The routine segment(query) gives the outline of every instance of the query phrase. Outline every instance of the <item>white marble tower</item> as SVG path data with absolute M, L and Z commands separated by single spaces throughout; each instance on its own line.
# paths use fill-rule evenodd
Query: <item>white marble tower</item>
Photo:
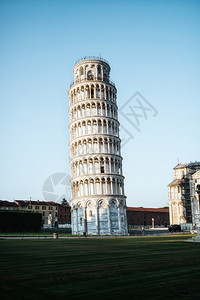
M 116 98 L 117 90 L 113 82 L 109 79 L 110 71 L 110 66 L 104 59 L 96 57 L 85 57 L 77 62 L 73 68 L 74 74 L 74 81 L 72 82 L 68 92 L 70 105 L 69 111 L 70 115 L 70 123 L 69 127 L 70 131 L 71 173 L 71 186 L 72 196 L 71 200 L 72 234 L 82 234 L 84 233 L 94 235 L 127 235 L 126 198 L 124 194 L 124 178 L 122 172 L 121 142 L 119 135 L 118 108 L 116 102 Z

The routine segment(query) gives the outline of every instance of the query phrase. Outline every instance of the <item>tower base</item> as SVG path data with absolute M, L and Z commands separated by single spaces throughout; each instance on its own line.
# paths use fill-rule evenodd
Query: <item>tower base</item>
M 109 199 L 109 197 L 103 197 L 100 199 L 96 198 L 90 199 L 83 199 L 72 201 L 72 207 L 71 211 L 72 221 L 72 234 L 77 235 L 84 235 L 84 233 L 87 235 L 121 235 L 123 236 L 128 234 L 126 213 L 125 196 L 118 197 Z

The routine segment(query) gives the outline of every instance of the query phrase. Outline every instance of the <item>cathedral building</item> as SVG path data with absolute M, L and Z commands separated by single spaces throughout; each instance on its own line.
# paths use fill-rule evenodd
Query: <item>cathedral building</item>
M 178 224 L 185 228 L 185 224 L 190 224 L 191 228 L 195 227 L 195 223 L 194 216 L 195 215 L 194 208 L 194 199 L 198 199 L 198 195 L 196 191 L 197 189 L 197 185 L 198 179 L 200 167 L 200 162 L 192 162 L 194 163 L 179 164 L 174 167 L 174 179 L 168 186 L 169 211 L 170 219 L 170 224 Z M 196 206 L 196 201 L 195 204 Z
M 72 234 L 111 235 L 127 235 L 126 203 L 126 197 L 124 193 L 124 178 L 122 170 L 121 141 L 119 135 L 118 108 L 116 102 L 117 94 L 117 90 L 114 83 L 110 79 L 110 67 L 107 61 L 101 58 L 93 57 L 85 57 L 77 61 L 73 69 L 74 75 L 74 81 L 72 82 L 68 92 L 69 97 L 70 131 L 71 177 L 71 189 L 72 193 L 71 204 L 72 230 Z

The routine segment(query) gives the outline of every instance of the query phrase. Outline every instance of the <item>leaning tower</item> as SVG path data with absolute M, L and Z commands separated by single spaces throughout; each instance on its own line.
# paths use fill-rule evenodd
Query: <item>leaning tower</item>
M 71 84 L 68 92 L 70 105 L 69 109 L 70 115 L 70 123 L 69 127 L 70 131 L 71 173 L 71 186 L 72 196 L 71 200 L 72 234 L 110 235 L 127 235 L 126 198 L 124 194 L 124 177 L 122 172 L 121 142 L 119 135 L 118 108 L 116 102 L 116 98 L 117 90 L 114 83 L 110 79 L 110 67 L 107 61 L 101 58 L 95 57 L 85 57 L 77 61 L 73 69 L 74 73 L 74 80 Z

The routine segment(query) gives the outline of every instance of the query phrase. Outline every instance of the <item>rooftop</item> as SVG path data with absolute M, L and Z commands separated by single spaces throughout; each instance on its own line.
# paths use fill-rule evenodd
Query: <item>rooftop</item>
M 20 206 L 35 205 L 46 205 L 59 206 L 60 204 L 55 202 L 49 201 L 41 201 L 37 200 L 39 201 L 25 200 L 16 200 L 14 201 L 20 205 Z
M 97 60 L 102 61 L 109 65 L 108 61 L 100 57 L 96 56 L 86 56 L 76 61 L 74 65 L 75 65 L 80 62 L 86 60 Z
M 182 164 L 180 163 L 175 166 L 174 169 L 180 169 L 188 167 L 191 167 L 200 166 L 200 162 L 196 161 L 197 162 L 193 162 Z
M 168 183 L 168 187 L 173 186 L 178 186 L 185 181 L 183 180 L 185 179 L 174 179 L 169 185 Z
M 0 207 L 18 207 L 18 206 L 15 202 L 11 202 L 4 200 L 0 200 Z

